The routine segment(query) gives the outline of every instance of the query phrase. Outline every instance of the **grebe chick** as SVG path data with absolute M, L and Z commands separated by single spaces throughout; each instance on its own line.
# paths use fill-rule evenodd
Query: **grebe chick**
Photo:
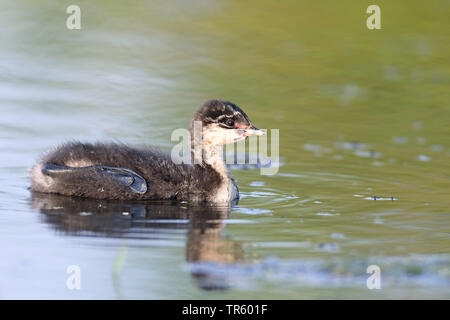
M 92 143 L 70 142 L 62 145 L 45 155 L 39 163 L 31 168 L 31 191 L 40 192 L 99 199 L 124 200 L 171 200 L 231 204 L 236 203 L 239 198 L 238 188 L 223 160 L 222 144 L 233 143 L 254 135 L 261 135 L 265 133 L 253 125 L 243 110 L 231 102 L 219 100 L 209 100 L 196 112 L 190 126 L 191 140 L 191 154 L 194 159 L 193 164 L 177 164 L 172 161 L 170 155 L 153 149 L 139 149 L 116 143 Z M 196 129 L 201 126 L 201 131 Z

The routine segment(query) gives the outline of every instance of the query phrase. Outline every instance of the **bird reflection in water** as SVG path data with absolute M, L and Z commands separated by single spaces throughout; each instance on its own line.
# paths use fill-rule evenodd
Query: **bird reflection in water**
M 162 202 L 115 202 L 63 196 L 54 194 L 32 193 L 31 200 L 31 206 L 41 212 L 44 221 L 57 231 L 67 235 L 110 237 L 128 239 L 164 239 L 164 231 L 170 232 L 170 229 L 187 229 L 185 260 L 191 265 L 206 263 L 225 265 L 243 262 L 244 258 L 244 252 L 238 243 L 224 236 L 221 231 L 225 228 L 224 219 L 228 219 L 230 214 L 230 207 L 194 206 L 189 206 L 185 204 Z M 201 268 L 191 268 L 191 274 L 200 288 L 207 290 L 229 289 L 229 282 L 225 276 L 221 277 L 216 274 L 211 274 Z

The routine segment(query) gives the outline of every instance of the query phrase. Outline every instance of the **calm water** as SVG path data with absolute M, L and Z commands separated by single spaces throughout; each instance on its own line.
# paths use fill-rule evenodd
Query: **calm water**
M 0 190 L 0 298 L 212 299 L 255 298 L 277 299 L 324 298 L 450 298 L 450 211 L 449 207 L 450 173 L 450 1 L 417 1 L 377 2 L 382 11 L 382 30 L 369 31 L 365 25 L 365 5 L 358 1 L 307 1 L 259 2 L 225 1 L 129 1 L 124 3 L 78 1 L 82 12 L 82 31 L 69 31 L 65 26 L 67 2 L 41 1 L 3 1 L 0 5 Z M 277 176 L 262 176 L 258 170 L 232 170 L 243 195 L 239 205 L 231 210 L 168 204 L 113 203 L 29 194 L 27 170 L 46 149 L 68 139 L 120 141 L 132 144 L 154 144 L 170 150 L 172 129 L 187 127 L 194 110 L 207 98 L 224 97 L 243 107 L 258 128 L 280 128 L 280 167 Z M 381 290 L 367 290 L 367 266 L 378 265 L 381 270 Z M 81 267 L 81 290 L 69 290 L 66 285 L 68 265 Z

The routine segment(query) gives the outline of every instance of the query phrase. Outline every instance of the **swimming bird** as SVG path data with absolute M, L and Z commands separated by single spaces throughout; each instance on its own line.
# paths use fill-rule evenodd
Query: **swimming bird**
M 227 169 L 223 159 L 223 145 L 243 140 L 250 136 L 261 135 L 265 132 L 255 127 L 244 111 L 232 102 L 215 99 L 205 102 L 195 113 L 190 125 L 191 143 L 191 163 L 178 163 L 172 160 L 171 155 L 152 148 L 137 148 L 117 143 L 97 143 L 67 142 L 46 153 L 37 164 L 31 168 L 31 191 L 106 200 L 170 200 L 219 204 L 232 204 L 238 202 L 239 194 L 237 184 Z

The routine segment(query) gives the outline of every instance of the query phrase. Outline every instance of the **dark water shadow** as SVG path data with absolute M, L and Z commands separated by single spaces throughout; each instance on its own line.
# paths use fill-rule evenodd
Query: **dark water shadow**
M 229 219 L 231 209 L 227 207 L 193 206 L 164 202 L 119 202 L 69 197 L 52 194 L 32 193 L 30 201 L 31 207 L 41 213 L 42 220 L 61 235 L 74 236 L 115 238 L 154 241 L 167 240 L 173 231 L 186 230 L 185 259 L 187 263 L 214 263 L 222 265 L 228 265 L 244 261 L 244 252 L 238 243 L 223 235 L 222 231 L 225 227 L 224 219 Z M 192 270 L 191 275 L 199 287 L 205 290 L 222 290 L 230 287 L 227 278 L 204 272 Z

